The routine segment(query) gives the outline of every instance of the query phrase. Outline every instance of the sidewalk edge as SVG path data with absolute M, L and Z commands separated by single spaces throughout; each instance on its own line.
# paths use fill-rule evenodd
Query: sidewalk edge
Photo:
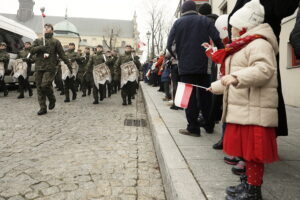
M 148 93 L 146 87 L 144 83 L 141 83 L 140 85 L 145 104 L 147 114 L 151 131 L 152 133 L 154 145 L 162 176 L 165 190 L 166 196 L 168 200 L 206 200 L 206 198 L 195 180 L 177 146 L 159 114 L 159 113 L 156 107 Z

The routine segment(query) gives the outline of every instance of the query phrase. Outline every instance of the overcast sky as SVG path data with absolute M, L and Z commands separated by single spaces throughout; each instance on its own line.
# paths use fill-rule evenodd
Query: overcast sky
M 148 30 L 147 23 L 148 19 L 147 12 L 148 7 L 151 2 L 154 2 L 164 8 L 167 21 L 171 21 L 173 17 L 178 4 L 180 0 L 35 0 L 34 13 L 36 14 L 40 14 L 40 7 L 45 6 L 46 8 L 46 15 L 57 16 L 64 16 L 66 8 L 68 8 L 68 16 L 73 17 L 81 17 L 102 18 L 115 19 L 132 20 L 135 11 L 137 12 L 138 20 L 138 28 L 141 33 L 140 37 L 142 41 L 146 43 L 147 39 L 146 39 L 145 35 Z M 11 13 L 16 14 L 19 6 L 19 0 L 1 0 L 0 13 Z

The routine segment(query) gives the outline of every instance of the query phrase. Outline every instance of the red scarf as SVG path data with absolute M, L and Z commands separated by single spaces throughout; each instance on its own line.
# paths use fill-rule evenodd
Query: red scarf
M 234 54 L 242 49 L 247 45 L 253 41 L 260 38 L 264 38 L 263 36 L 259 35 L 250 35 L 252 36 L 247 36 L 247 37 L 236 40 L 230 44 L 227 44 L 224 49 L 221 49 L 212 54 L 212 60 L 214 63 L 221 64 L 221 68 L 220 71 L 222 75 L 225 75 L 225 61 L 227 57 Z

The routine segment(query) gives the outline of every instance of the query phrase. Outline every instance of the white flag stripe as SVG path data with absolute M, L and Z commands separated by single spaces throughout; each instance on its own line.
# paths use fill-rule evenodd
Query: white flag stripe
M 185 89 L 185 83 L 179 82 L 178 81 L 178 85 L 175 98 L 175 105 L 179 107 L 181 107 L 181 104 Z

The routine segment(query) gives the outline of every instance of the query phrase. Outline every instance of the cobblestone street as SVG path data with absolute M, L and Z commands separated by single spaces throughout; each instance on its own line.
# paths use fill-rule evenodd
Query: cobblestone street
M 132 106 L 122 107 L 120 93 L 105 100 L 98 105 L 92 105 L 92 96 L 84 98 L 78 93 L 79 98 L 74 102 L 67 104 L 63 103 L 64 96 L 59 96 L 56 91 L 57 102 L 56 108 L 44 116 L 37 116 L 36 113 L 39 109 L 35 92 L 35 96 L 31 98 L 27 97 L 18 101 L 16 92 L 11 92 L 6 99 L 1 92 L 0 109 L 1 114 L 0 125 L 0 200 L 51 200 L 160 200 L 164 200 L 165 196 L 161 176 L 154 149 L 148 122 L 146 127 L 124 126 L 124 119 L 147 119 L 143 102 L 140 92 Z

